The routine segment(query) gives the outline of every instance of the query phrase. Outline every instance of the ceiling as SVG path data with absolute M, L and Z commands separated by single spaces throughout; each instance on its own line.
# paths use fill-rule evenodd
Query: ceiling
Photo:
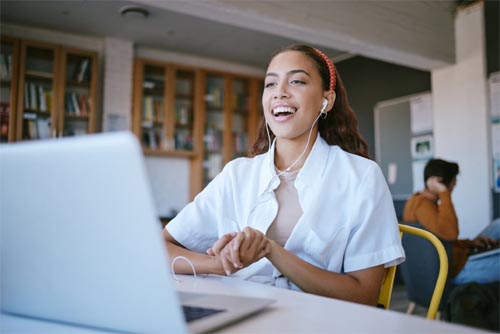
M 264 68 L 273 52 L 280 47 L 296 43 L 308 43 L 319 47 L 336 62 L 357 54 L 427 70 L 454 61 L 453 26 L 453 14 L 455 5 L 453 1 L 333 1 L 321 0 L 309 1 L 289 0 L 247 1 L 225 0 L 207 0 L 203 1 L 183 0 L 89 1 L 85 0 L 31 1 L 1 0 L 0 5 L 0 18 L 2 23 L 16 24 L 100 37 L 107 36 L 131 40 L 139 47 L 146 47 L 196 55 Z M 120 16 L 120 8 L 138 4 L 150 13 L 145 19 L 138 15 Z

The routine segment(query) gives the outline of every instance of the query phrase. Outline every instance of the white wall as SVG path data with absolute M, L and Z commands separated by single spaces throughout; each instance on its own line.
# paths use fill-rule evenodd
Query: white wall
M 455 22 L 456 64 L 431 71 L 434 113 L 435 156 L 448 160 L 456 161 L 460 166 L 460 173 L 457 186 L 452 195 L 459 220 L 460 230 L 460 238 L 472 238 L 485 226 L 491 221 L 492 213 L 492 203 L 490 187 L 490 163 L 488 136 L 488 116 L 485 41 L 483 7 L 483 3 L 479 3 L 458 12 Z

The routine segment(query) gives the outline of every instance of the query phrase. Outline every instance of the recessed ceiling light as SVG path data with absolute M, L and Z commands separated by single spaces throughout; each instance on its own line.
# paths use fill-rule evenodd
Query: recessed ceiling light
M 121 8 L 120 8 L 119 12 L 121 16 L 125 17 L 138 18 L 147 18 L 150 14 L 148 10 L 143 7 L 137 6 L 125 6 Z

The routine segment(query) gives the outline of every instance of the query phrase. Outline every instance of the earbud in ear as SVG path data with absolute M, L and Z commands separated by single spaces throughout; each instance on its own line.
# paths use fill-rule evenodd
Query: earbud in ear
M 326 99 L 324 99 L 322 104 L 322 108 L 320 112 L 320 113 L 324 113 L 328 104 L 328 100 Z

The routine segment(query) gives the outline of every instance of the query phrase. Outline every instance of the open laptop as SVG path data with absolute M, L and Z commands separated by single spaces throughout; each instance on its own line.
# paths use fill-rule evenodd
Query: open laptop
M 0 145 L 0 212 L 1 302 L 2 312 L 128 333 L 176 333 L 209 331 L 265 308 L 272 300 L 225 296 L 192 294 L 182 297 L 192 307 L 207 306 L 218 311 L 209 316 L 186 323 L 172 277 L 164 243 L 161 236 L 161 226 L 156 216 L 140 146 L 135 137 L 129 133 L 110 133 L 63 139 Z

